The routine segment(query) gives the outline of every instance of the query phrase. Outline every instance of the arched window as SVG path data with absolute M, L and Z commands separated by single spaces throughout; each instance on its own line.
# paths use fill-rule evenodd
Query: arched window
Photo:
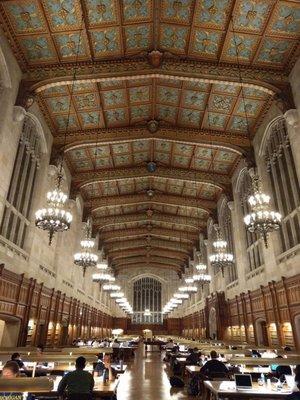
M 134 313 L 133 318 L 133 322 L 138 323 L 162 323 L 161 313 L 162 301 L 161 297 L 162 293 L 161 283 L 157 280 L 153 278 L 149 277 L 144 277 L 134 282 L 133 289 L 133 309 Z M 150 310 L 151 315 L 147 316 L 144 313 L 146 309 Z
M 284 117 L 273 122 L 269 127 L 268 137 L 265 148 L 265 156 L 273 192 L 274 203 L 276 207 L 283 216 L 282 226 L 280 231 L 282 246 L 284 252 L 292 248 L 300 242 L 300 214 L 299 210 L 300 200 L 300 190 L 298 181 L 292 152 L 290 146 L 288 134 Z
M 18 246 L 23 248 L 27 225 L 29 225 L 28 219 L 36 174 L 39 165 L 40 153 L 40 140 L 35 123 L 30 117 L 26 116 L 24 120 L 22 131 L 16 156 L 11 180 L 1 225 L 1 235 Z
M 261 241 L 259 237 L 256 233 L 252 233 L 248 231 L 245 226 L 246 234 L 246 242 L 248 258 L 249 263 L 248 266 L 248 271 L 252 271 L 259 267 L 263 264 L 263 255 L 261 245 Z M 239 188 L 239 194 L 242 210 L 243 215 L 246 216 L 250 211 L 248 200 L 249 194 L 251 194 L 251 179 L 248 172 L 245 172 L 240 183 Z
M 227 242 L 227 248 L 228 252 L 234 255 L 234 247 L 232 227 L 231 211 L 228 205 L 228 201 L 224 200 L 224 203 L 221 210 L 219 218 L 219 223 L 220 227 L 223 237 Z M 237 280 L 237 272 L 235 259 L 234 262 L 226 269 L 227 273 L 225 271 L 227 284 L 228 284 Z

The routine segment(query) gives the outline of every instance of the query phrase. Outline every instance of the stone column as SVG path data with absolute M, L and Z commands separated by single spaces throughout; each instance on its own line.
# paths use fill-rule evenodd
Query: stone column
M 295 109 L 289 109 L 284 115 L 284 116 L 286 120 L 288 132 L 291 148 L 293 155 L 296 171 L 298 178 L 299 182 L 300 180 L 300 120 L 299 111 Z
M 249 263 L 247 254 L 246 237 L 246 233 L 243 219 L 244 217 L 240 206 L 240 202 L 238 198 L 238 194 L 234 192 L 234 201 L 229 202 L 228 206 L 231 212 L 233 232 L 235 260 L 236 261 L 237 275 L 240 287 L 246 287 L 246 281 L 245 277 L 248 271 Z

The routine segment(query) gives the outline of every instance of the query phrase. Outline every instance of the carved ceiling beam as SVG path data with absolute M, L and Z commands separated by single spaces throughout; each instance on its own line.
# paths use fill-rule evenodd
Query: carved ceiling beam
M 65 135 L 62 133 L 55 134 L 53 143 L 55 147 L 59 148 L 65 145 L 66 152 L 76 148 L 99 145 L 111 144 L 141 140 L 165 140 L 169 142 L 178 142 L 193 145 L 214 146 L 234 151 L 242 155 L 246 148 L 250 148 L 251 146 L 248 136 L 229 131 L 225 132 L 215 131 L 214 130 L 159 126 L 158 131 L 153 133 L 150 132 L 145 125 L 140 127 L 112 128 L 107 129 L 87 130 L 89 129 L 74 132 L 69 131 L 65 143 Z
M 147 260 L 141 260 L 141 262 L 135 262 L 131 264 L 124 264 L 116 266 L 115 269 L 117 275 L 122 272 L 124 272 L 128 269 L 134 268 L 138 268 L 140 270 L 144 268 L 150 269 L 151 267 L 156 268 L 168 270 L 173 270 L 177 272 L 182 272 L 182 268 L 180 266 L 161 264 L 163 263 L 158 263 Z
M 122 229 L 114 231 L 104 232 L 100 233 L 100 240 L 105 243 L 109 243 L 110 241 L 127 240 L 133 237 L 147 236 L 149 235 L 152 237 L 164 237 L 169 238 L 169 240 L 177 241 L 178 239 L 181 241 L 190 242 L 194 243 L 198 239 L 199 235 L 188 232 L 184 232 L 179 230 L 172 229 L 156 228 L 152 227 L 151 229 L 146 228 L 128 229 Z
M 121 252 L 117 251 L 109 253 L 109 258 L 114 264 L 116 260 L 138 256 L 143 256 L 147 258 L 151 259 L 154 251 L 155 257 L 163 257 L 170 260 L 176 260 L 181 263 L 183 263 L 187 261 L 189 256 L 182 253 L 173 251 L 174 250 L 165 250 L 157 248 L 153 248 L 148 254 L 146 250 L 140 249 L 136 248 L 138 249 L 126 250 L 125 250 Z
M 230 187 L 231 183 L 231 178 L 227 175 L 216 173 L 185 169 L 165 167 L 159 165 L 155 172 L 149 172 L 146 166 L 109 169 L 103 169 L 95 171 L 83 172 L 74 172 L 72 175 L 72 181 L 75 187 L 79 189 L 96 182 L 105 182 L 126 180 L 132 178 L 139 178 L 154 177 L 187 181 L 191 182 L 206 183 L 210 184 L 223 190 Z
M 147 216 L 147 213 L 141 214 L 128 214 L 126 215 L 122 214 L 106 217 L 99 217 L 93 219 L 93 228 L 100 229 L 109 226 L 115 226 L 129 222 L 140 222 L 151 223 L 152 221 L 157 222 L 164 222 L 176 225 L 187 226 L 201 230 L 201 228 L 205 228 L 207 225 L 206 221 L 194 218 L 188 217 L 158 213 L 151 216 Z
M 216 202 L 210 200 L 198 198 L 187 196 L 180 196 L 162 193 L 154 191 L 154 196 L 150 197 L 145 193 L 136 194 L 132 195 L 108 196 L 106 197 L 94 198 L 85 202 L 85 206 L 91 207 L 92 212 L 98 209 L 109 207 L 125 206 L 148 203 L 155 204 L 159 204 L 175 206 L 180 206 L 190 208 L 200 209 L 205 211 L 209 213 L 211 209 L 212 210 L 216 209 Z
M 111 252 L 120 251 L 120 252 L 126 249 L 141 248 L 139 247 L 147 248 L 147 246 L 158 248 L 174 250 L 187 254 L 189 254 L 191 250 L 191 245 L 186 243 L 178 243 L 166 240 L 157 240 L 153 239 L 149 241 L 146 239 L 132 240 L 124 239 L 123 242 L 116 242 L 112 244 L 107 244 L 104 246 L 105 252 L 111 254 Z
M 121 258 L 113 262 L 113 268 L 117 268 L 121 266 L 133 264 L 140 263 L 141 266 L 146 263 L 149 262 L 153 262 L 164 265 L 171 266 L 175 266 L 181 268 L 185 265 L 184 261 L 172 258 L 166 257 L 161 256 L 151 255 L 151 257 L 148 257 L 144 255 L 137 255 L 133 256 Z
M 107 81 L 150 78 L 152 77 L 171 76 L 175 79 L 199 81 L 207 82 L 216 81 L 223 83 L 240 83 L 242 74 L 243 83 L 255 85 L 265 89 L 276 92 L 277 86 L 283 85 L 288 83 L 288 71 L 272 70 L 243 65 L 229 64 L 196 60 L 185 60 L 179 57 L 168 58 L 164 58 L 159 68 L 152 66 L 149 62 L 147 56 L 120 60 L 106 61 L 76 62 L 76 73 L 77 79 L 96 82 Z M 70 63 L 46 65 L 42 68 L 28 67 L 24 78 L 27 82 L 31 90 L 37 92 L 44 90 L 51 85 L 61 83 L 70 84 L 73 79 L 74 63 Z

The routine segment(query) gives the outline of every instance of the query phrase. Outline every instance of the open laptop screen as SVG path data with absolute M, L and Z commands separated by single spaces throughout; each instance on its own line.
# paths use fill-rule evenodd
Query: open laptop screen
M 250 374 L 235 374 L 236 389 L 237 388 L 252 388 L 252 379 Z

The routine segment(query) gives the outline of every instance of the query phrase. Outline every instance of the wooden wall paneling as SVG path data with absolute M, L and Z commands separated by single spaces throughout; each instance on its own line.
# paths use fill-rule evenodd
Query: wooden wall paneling
M 287 288 L 286 282 L 286 278 L 284 277 L 282 277 L 282 283 L 284 291 L 285 296 L 285 300 L 287 307 L 288 314 L 289 318 L 288 319 L 291 325 L 292 331 L 293 341 L 297 350 L 300 350 L 300 343 L 298 343 L 296 332 L 296 327 L 294 318 L 292 316 L 290 301 Z
M 27 289 L 27 293 L 25 307 L 23 319 L 22 319 L 20 332 L 18 340 L 18 345 L 24 346 L 26 344 L 28 331 L 28 325 L 30 317 L 30 313 L 32 302 L 33 295 L 36 283 L 36 280 L 30 277 L 29 282 Z
M 269 283 L 269 288 L 271 293 L 273 305 L 274 314 L 275 318 L 275 323 L 280 346 L 284 346 L 283 332 L 282 329 L 282 322 L 281 315 L 279 307 L 278 296 L 277 286 L 273 280 Z

